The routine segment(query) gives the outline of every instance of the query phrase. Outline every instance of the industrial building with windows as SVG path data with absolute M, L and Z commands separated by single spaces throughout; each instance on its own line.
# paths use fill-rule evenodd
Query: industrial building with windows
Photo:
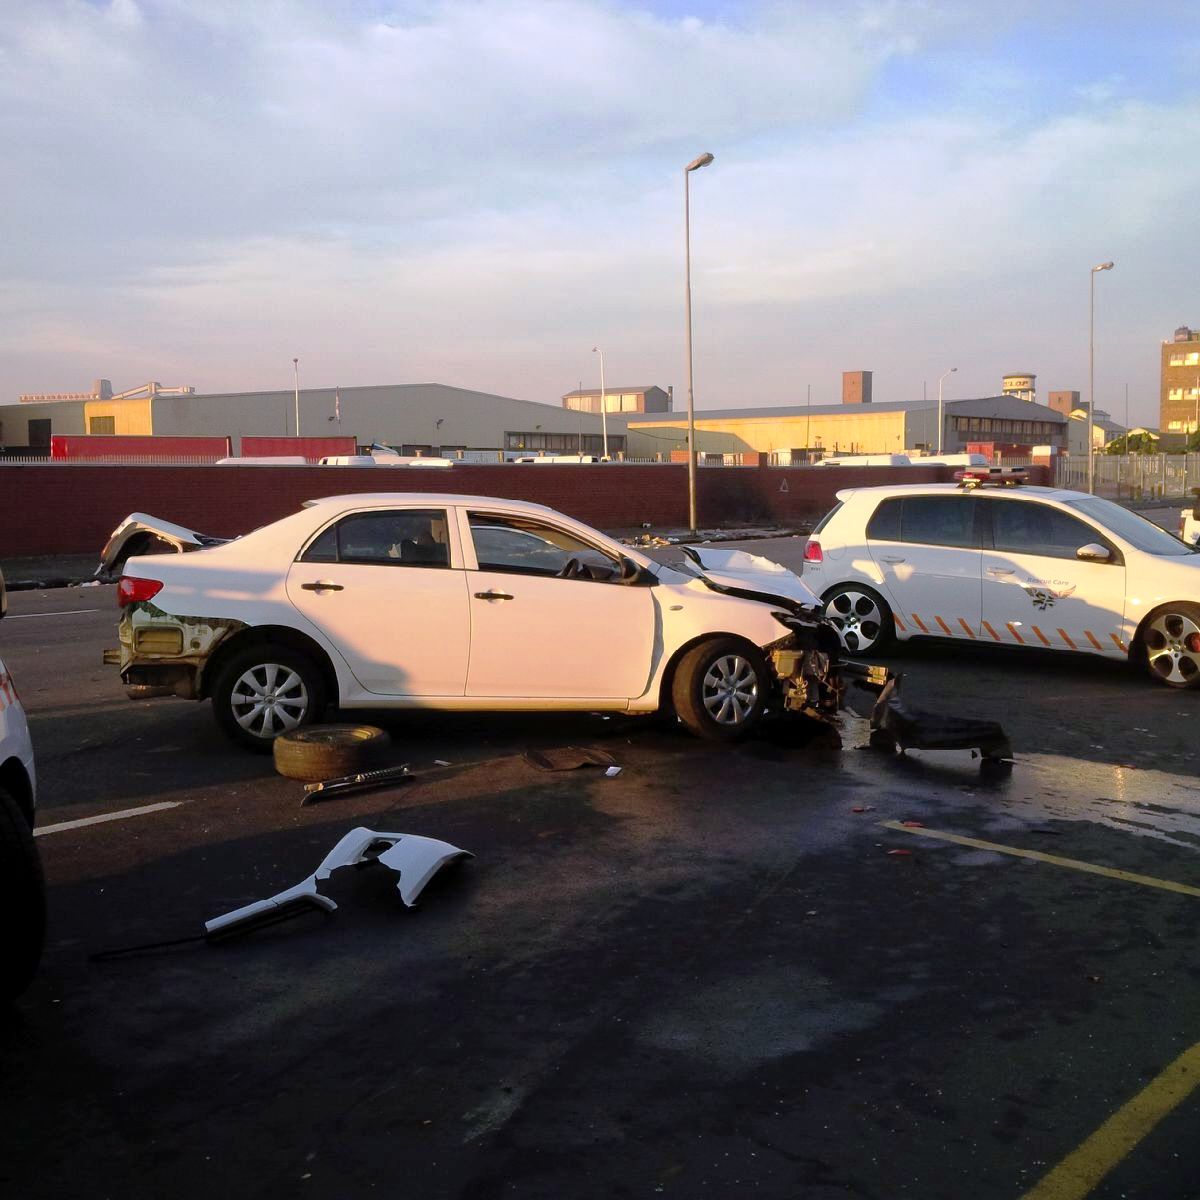
M 236 453 L 244 436 L 275 437 L 297 434 L 297 399 L 300 434 L 310 437 L 347 436 L 364 445 L 382 442 L 410 455 L 510 458 L 538 455 L 608 455 L 638 460 L 670 460 L 687 451 L 687 416 L 672 411 L 672 391 L 655 386 L 604 389 L 604 408 L 601 412 L 599 389 L 567 392 L 555 406 L 435 383 L 312 389 L 199 394 L 189 387 L 165 388 L 155 382 L 114 396 L 107 380 L 99 380 L 89 393 L 23 396 L 19 404 L 0 406 L 0 446 L 46 452 L 52 435 L 229 436 Z M 1066 450 L 1078 392 L 1051 393 L 1052 407 L 1036 403 L 1034 375 L 1006 376 L 1004 395 L 945 401 L 940 443 L 937 400 L 875 404 L 871 371 L 845 372 L 842 404 L 715 409 L 696 412 L 696 449 L 703 454 L 770 453 L 779 461 L 803 462 L 840 454 L 957 453 L 973 447 L 991 457 L 1028 456 L 1038 446 L 1053 454 Z
M 621 420 L 596 414 L 439 384 L 408 384 L 299 390 L 299 433 L 309 436 L 351 435 L 362 445 L 378 442 L 394 446 L 406 454 L 450 454 L 475 450 L 509 456 L 532 453 L 601 455 L 605 442 L 602 424 L 608 424 L 607 449 L 614 456 L 626 451 L 625 432 Z M 115 397 L 107 380 L 98 380 L 91 393 L 23 396 L 19 404 L 0 406 L 0 445 L 45 450 L 54 434 L 197 435 L 230 436 L 236 450 L 242 436 L 295 435 L 297 398 L 295 390 L 198 394 L 191 388 L 164 388 L 155 383 Z

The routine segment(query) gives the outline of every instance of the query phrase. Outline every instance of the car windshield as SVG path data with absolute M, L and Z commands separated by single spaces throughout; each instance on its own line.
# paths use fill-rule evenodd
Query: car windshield
M 1069 507 L 1092 519 L 1117 535 L 1136 549 L 1156 556 L 1183 556 L 1197 553 L 1193 548 L 1143 517 L 1110 501 L 1092 496 L 1082 496 L 1065 501 Z

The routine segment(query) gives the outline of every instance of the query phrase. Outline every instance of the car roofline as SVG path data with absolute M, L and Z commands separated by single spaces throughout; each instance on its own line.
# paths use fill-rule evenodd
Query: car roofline
M 364 507 L 419 504 L 464 505 L 502 505 L 516 510 L 543 513 L 555 513 L 559 512 L 546 505 L 524 500 L 489 496 L 448 493 L 405 492 L 348 493 L 308 499 L 301 503 L 302 509 L 349 504 Z

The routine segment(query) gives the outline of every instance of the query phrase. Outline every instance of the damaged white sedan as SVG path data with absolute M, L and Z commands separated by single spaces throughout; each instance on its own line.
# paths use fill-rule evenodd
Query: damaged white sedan
M 172 526 L 170 535 L 185 553 L 129 558 L 118 584 L 120 649 L 105 653 L 133 695 L 170 694 L 212 701 L 217 722 L 229 736 L 251 747 L 267 749 L 276 735 L 320 718 L 325 709 L 570 710 L 640 713 L 673 712 L 695 735 L 731 740 L 753 728 L 768 705 L 828 718 L 840 707 L 844 671 L 884 682 L 877 669 L 839 665 L 840 640 L 820 612 L 820 601 L 791 571 L 741 552 L 688 547 L 683 563 L 665 566 L 548 507 L 522 501 L 456 495 L 388 493 L 329 497 L 233 541 L 192 549 Z M 155 520 L 139 514 L 139 533 L 151 533 Z

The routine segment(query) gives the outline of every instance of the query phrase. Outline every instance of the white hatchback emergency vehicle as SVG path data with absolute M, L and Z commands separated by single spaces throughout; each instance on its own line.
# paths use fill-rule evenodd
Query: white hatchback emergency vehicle
M 1068 651 L 1144 661 L 1155 678 L 1175 687 L 1200 686 L 1200 552 L 1138 515 L 1110 501 L 1074 491 L 1032 486 L 991 486 L 1009 479 L 839 490 L 836 507 L 818 524 L 805 550 L 803 580 L 821 596 L 847 650 L 855 654 L 873 652 L 891 640 L 926 636 Z

